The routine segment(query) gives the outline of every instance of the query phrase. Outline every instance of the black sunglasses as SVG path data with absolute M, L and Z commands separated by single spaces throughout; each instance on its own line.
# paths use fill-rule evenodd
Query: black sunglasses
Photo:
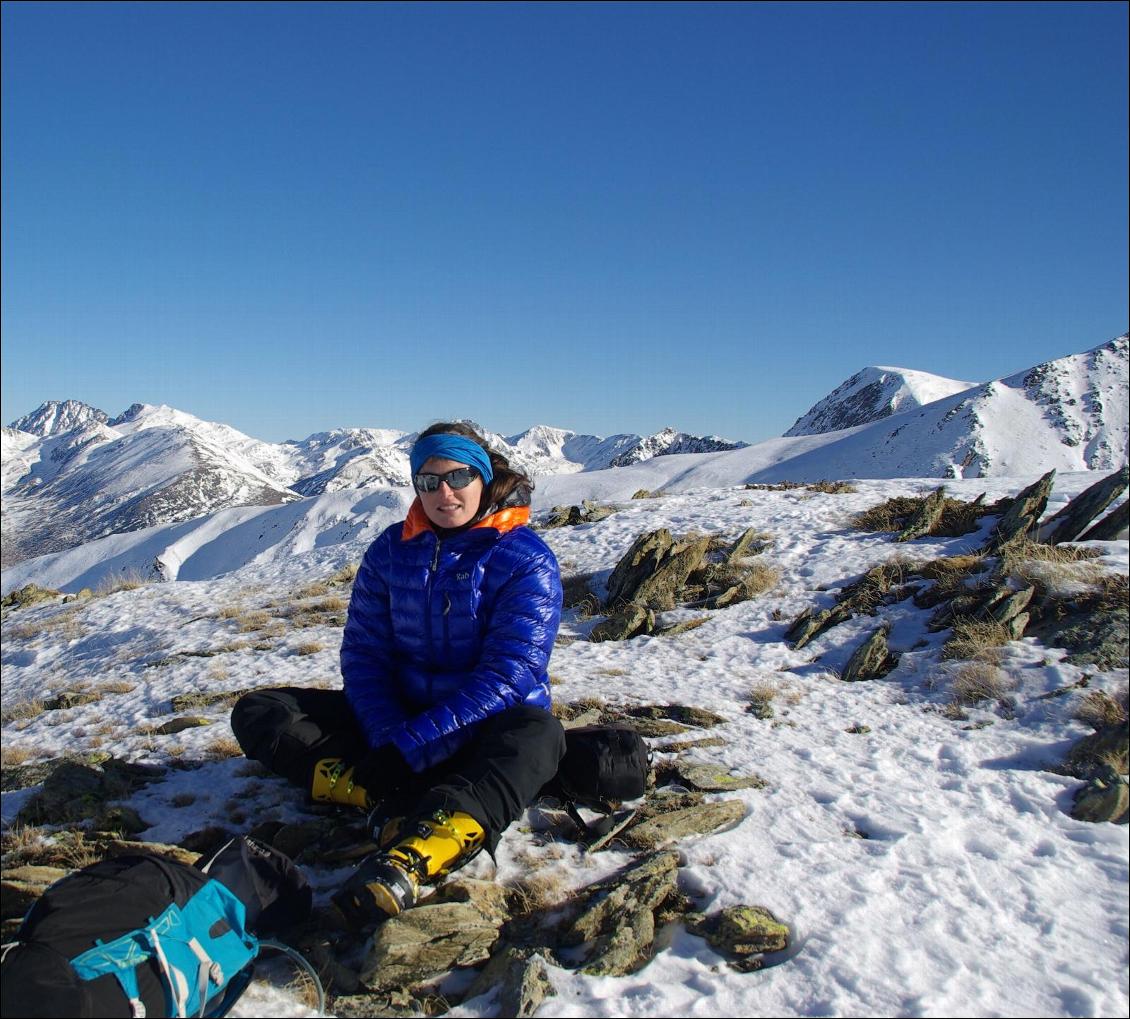
M 437 491 L 442 483 L 446 483 L 452 490 L 459 490 L 465 488 L 480 476 L 478 471 L 471 467 L 461 467 L 443 474 L 419 473 L 413 477 L 413 483 L 417 492 L 428 493 Z

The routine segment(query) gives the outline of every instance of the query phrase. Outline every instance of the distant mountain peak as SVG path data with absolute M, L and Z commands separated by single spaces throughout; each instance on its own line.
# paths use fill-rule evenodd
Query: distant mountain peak
M 856 373 L 802 415 L 784 435 L 793 436 L 820 434 L 858 426 L 911 410 L 973 388 L 978 384 L 893 366 L 869 366 Z
M 108 417 L 106 413 L 81 401 L 68 399 L 63 401 L 46 401 L 35 410 L 13 422 L 10 427 L 45 438 L 64 433 L 93 422 L 104 424 L 108 423 Z

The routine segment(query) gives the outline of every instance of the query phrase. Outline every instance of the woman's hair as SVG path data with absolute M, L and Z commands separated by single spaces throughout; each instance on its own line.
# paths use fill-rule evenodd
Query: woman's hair
M 491 507 L 502 507 L 509 501 L 516 505 L 527 505 L 534 486 L 533 481 L 521 470 L 511 467 L 507 458 L 491 448 L 479 432 L 465 422 L 437 422 L 419 434 L 418 440 L 436 434 L 454 434 L 467 438 L 483 448 L 489 456 L 493 478 L 489 485 L 484 486 L 477 517 L 481 517 L 490 512 Z

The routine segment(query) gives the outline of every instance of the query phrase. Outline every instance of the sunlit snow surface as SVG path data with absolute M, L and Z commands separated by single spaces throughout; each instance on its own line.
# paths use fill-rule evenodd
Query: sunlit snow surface
M 742 902 L 766 905 L 795 928 L 797 951 L 779 965 L 757 973 L 737 975 L 699 938 L 671 929 L 657 958 L 633 977 L 596 979 L 553 968 L 556 996 L 543 1003 L 538 1016 L 924 1015 L 1126 1016 L 1128 1007 L 1127 827 L 1073 821 L 1067 812 L 1078 781 L 1046 771 L 1087 728 L 1070 718 L 1081 694 L 1039 699 L 1092 673 L 1089 689 L 1113 690 L 1127 681 L 1126 671 L 1095 674 L 1029 639 L 1010 645 L 1002 665 L 1017 684 L 1015 717 L 972 708 L 965 723 L 944 718 L 945 678 L 936 656 L 942 635 L 925 633 L 925 616 L 908 602 L 882 609 L 901 663 L 885 680 L 843 685 L 836 673 L 876 620 L 854 619 L 797 652 L 782 641 L 788 622 L 807 605 L 830 605 L 835 590 L 894 554 L 920 560 L 972 549 L 984 535 L 892 545 L 888 535 L 865 535 L 846 526 L 851 514 L 895 494 L 918 494 L 937 480 L 859 481 L 856 495 L 698 487 L 659 499 L 624 501 L 620 512 L 598 523 L 544 532 L 567 573 L 598 571 L 598 584 L 638 534 L 660 526 L 735 536 L 751 525 L 773 536 L 763 558 L 782 571 L 778 587 L 757 600 L 712 613 L 709 623 L 682 636 L 597 644 L 578 639 L 555 649 L 551 665 L 558 700 L 598 696 L 611 702 L 686 703 L 724 714 L 726 746 L 699 750 L 700 758 L 767 779 L 768 788 L 737 793 L 749 807 L 745 819 L 730 831 L 682 842 L 681 886 L 704 911 Z M 138 588 L 73 606 L 22 608 L 4 621 L 4 710 L 62 689 L 135 686 L 89 705 L 4 724 L 4 748 L 25 747 L 44 757 L 94 748 L 140 761 L 200 760 L 226 731 L 227 711 L 203 710 L 216 724 L 162 738 L 142 731 L 172 717 L 170 698 L 193 691 L 336 682 L 339 631 L 324 627 L 287 630 L 267 651 L 247 647 L 210 657 L 172 657 L 257 639 L 221 610 L 264 608 L 360 556 L 373 531 L 339 494 L 341 541 L 330 543 L 296 517 L 287 554 L 252 556 L 226 576 Z M 173 772 L 129 801 L 151 825 L 144 838 L 171 842 L 212 822 L 248 828 L 262 820 L 304 817 L 300 795 L 279 780 L 248 775 L 242 761 L 228 760 Z M 628 860 L 616 852 L 584 858 L 571 843 L 540 843 L 517 825 L 503 839 L 496 868 L 480 857 L 474 873 L 506 881 L 555 873 L 572 886 L 590 883 Z M 238 1008 L 243 1016 L 310 1014 L 285 993 L 259 987 Z M 946 482 L 959 497 L 1012 495 L 1033 477 Z M 578 499 L 598 477 L 578 475 L 548 480 L 542 504 Z M 751 689 L 766 682 L 779 686 L 774 721 L 759 720 L 745 711 Z M 1059 477 L 1049 514 L 1096 478 L 1077 473 Z M 1127 542 L 1100 543 L 1104 568 L 1127 572 Z M 498 1005 L 488 996 L 461 1004 L 455 1015 L 493 1016 Z M 569 612 L 562 635 L 583 638 L 592 623 Z M 329 894 L 343 871 L 312 873 L 320 895 Z M 3 816 L 10 820 L 29 792 L 4 793 Z M 400 507 L 373 502 L 371 512 L 393 517 Z M 310 641 L 324 645 L 313 655 L 294 652 Z

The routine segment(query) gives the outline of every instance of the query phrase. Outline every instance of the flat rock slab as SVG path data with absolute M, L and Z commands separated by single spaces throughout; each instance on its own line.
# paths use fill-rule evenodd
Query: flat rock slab
M 200 716 L 182 716 L 170 720 L 149 730 L 150 735 L 173 735 L 194 728 L 202 727 L 213 724 L 215 720 Z
M 361 982 L 371 990 L 403 988 L 435 979 L 453 968 L 473 966 L 487 960 L 499 936 L 500 920 L 486 915 L 471 903 L 451 902 L 418 906 L 384 922 L 374 934 L 360 971 Z
M 675 762 L 675 771 L 684 783 L 695 789 L 705 792 L 725 792 L 748 788 L 760 789 L 767 785 L 766 781 L 757 775 L 733 775 L 726 769 L 719 766 L 689 760 Z
M 747 807 L 741 800 L 721 800 L 668 812 L 647 820 L 623 833 L 621 837 L 632 848 L 648 851 L 658 849 L 687 836 L 707 834 L 740 821 L 746 815 Z
M 726 718 L 707 709 L 678 704 L 666 705 L 641 705 L 624 709 L 624 713 L 629 716 L 642 719 L 666 719 L 701 728 L 708 728 L 727 722 Z
M 676 753 L 695 748 L 706 748 L 726 745 L 726 740 L 718 736 L 709 736 L 700 738 L 677 740 L 657 746 L 656 750 L 663 753 Z

